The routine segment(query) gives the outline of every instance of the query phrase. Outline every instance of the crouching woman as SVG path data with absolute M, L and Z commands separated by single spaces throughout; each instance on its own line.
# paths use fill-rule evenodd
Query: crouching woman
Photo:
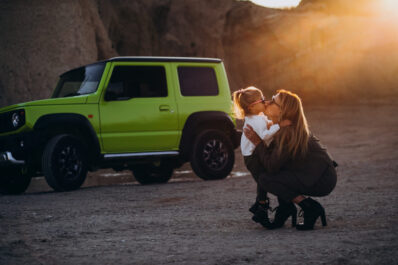
M 267 116 L 275 123 L 284 120 L 290 120 L 292 125 L 281 128 L 274 136 L 273 142 L 267 147 L 256 133 L 249 127 L 244 130 L 245 135 L 256 147 L 253 155 L 257 157 L 258 161 L 265 169 L 258 179 L 258 183 L 264 191 L 269 192 L 278 197 L 279 204 L 277 208 L 273 222 L 266 228 L 273 229 L 282 227 L 287 219 L 291 216 L 293 225 L 295 225 L 297 211 L 294 203 L 298 204 L 304 212 L 304 223 L 296 226 L 298 230 L 312 230 L 316 221 L 320 216 L 324 227 L 326 223 L 325 211 L 320 203 L 306 196 L 327 196 L 335 188 L 337 179 L 335 168 L 336 164 L 326 150 L 315 136 L 310 133 L 300 98 L 294 93 L 284 90 L 279 90 L 277 95 L 273 96 L 271 101 L 267 102 L 266 111 Z

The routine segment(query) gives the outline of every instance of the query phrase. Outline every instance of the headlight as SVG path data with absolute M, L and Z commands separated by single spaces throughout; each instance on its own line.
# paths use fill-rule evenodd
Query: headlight
M 18 129 L 25 125 L 26 119 L 26 114 L 24 109 L 18 109 L 20 110 L 16 110 L 3 113 L 0 113 L 0 133 L 10 132 Z
M 20 125 L 21 119 L 19 115 L 19 113 L 13 113 L 12 116 L 11 120 L 12 122 L 13 127 L 16 128 Z
M 9 113 L 12 114 L 8 117 L 11 117 L 11 128 L 16 129 L 24 125 L 25 123 L 25 111 L 22 109 Z

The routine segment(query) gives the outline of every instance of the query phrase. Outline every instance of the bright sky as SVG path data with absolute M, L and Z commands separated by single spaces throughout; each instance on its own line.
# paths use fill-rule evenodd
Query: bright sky
M 261 5 L 266 7 L 275 8 L 284 8 L 295 7 L 299 4 L 301 0 L 249 0 L 252 2 L 256 4 Z

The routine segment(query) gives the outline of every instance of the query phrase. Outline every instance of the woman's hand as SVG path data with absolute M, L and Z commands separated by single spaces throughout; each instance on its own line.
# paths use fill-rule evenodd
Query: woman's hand
M 279 124 L 280 127 L 286 127 L 291 125 L 292 123 L 290 120 L 286 119 L 287 120 L 282 120 Z
M 250 125 L 246 125 L 248 126 L 243 129 L 243 130 L 246 137 L 256 146 L 262 142 L 261 138 L 258 135 L 253 129 Z

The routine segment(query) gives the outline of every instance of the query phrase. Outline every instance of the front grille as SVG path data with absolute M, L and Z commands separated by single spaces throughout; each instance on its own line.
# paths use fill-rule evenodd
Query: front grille
M 13 112 L 6 112 L 8 113 L 4 113 L 0 114 L 0 133 L 11 131 L 14 128 L 11 128 L 10 115 Z
M 5 150 L 6 146 L 5 143 L 5 139 L 2 137 L 0 137 L 0 152 L 5 151 L 7 150 Z

